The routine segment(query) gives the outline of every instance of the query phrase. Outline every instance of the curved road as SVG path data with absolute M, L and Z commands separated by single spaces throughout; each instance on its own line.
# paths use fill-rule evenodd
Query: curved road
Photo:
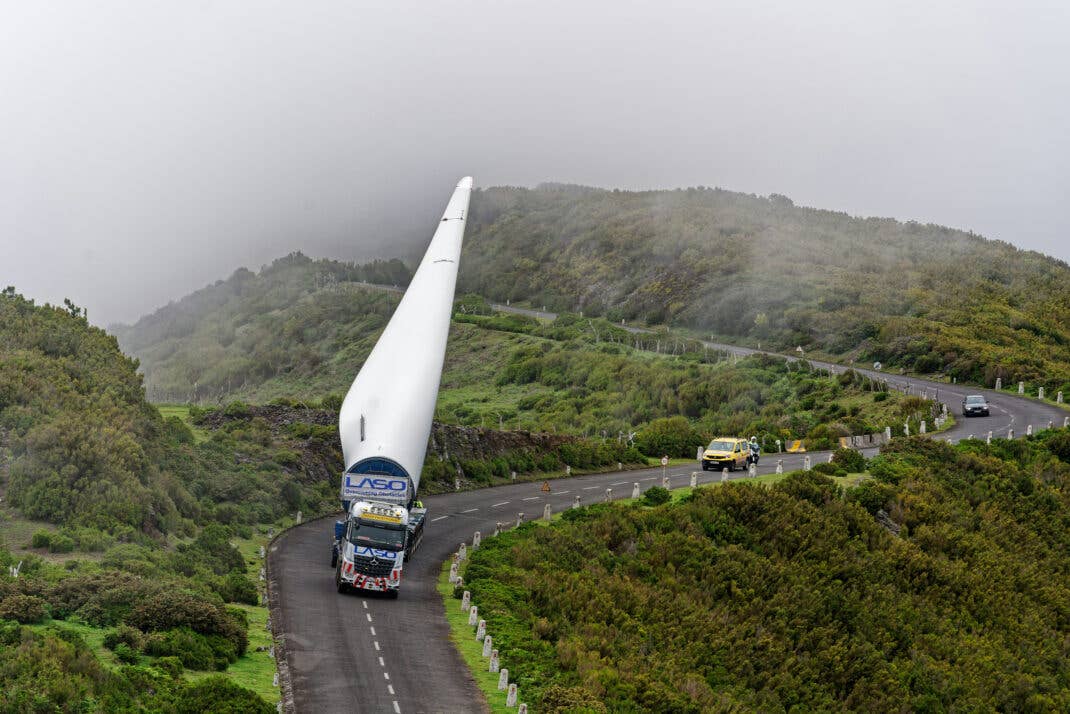
M 331 520 L 312 521 L 284 533 L 271 547 L 269 566 L 274 594 L 272 615 L 276 634 L 284 639 L 282 670 L 287 711 L 322 713 L 341 711 L 384 712 L 486 712 L 483 699 L 451 641 L 436 583 L 442 562 L 477 531 L 492 533 L 496 522 L 514 522 L 521 511 L 525 520 L 540 517 L 547 502 L 555 513 L 572 505 L 577 495 L 584 505 L 604 500 L 609 487 L 613 499 L 629 497 L 636 481 L 642 490 L 661 482 L 661 468 L 582 476 L 552 481 L 552 493 L 542 494 L 537 483 L 525 483 L 424 498 L 430 514 L 423 545 L 407 566 L 401 594 L 397 601 L 369 595 L 339 595 L 334 588 L 333 571 L 329 566 Z M 1031 424 L 1036 431 L 1052 421 L 1059 427 L 1068 413 L 1040 402 L 996 392 L 856 369 L 869 377 L 888 380 L 895 388 L 940 398 L 955 415 L 964 394 L 984 393 L 992 405 L 992 417 L 967 419 L 958 414 L 956 424 L 938 436 L 956 441 L 971 436 L 1005 436 L 1010 428 L 1020 437 Z M 802 467 L 803 455 L 764 455 L 759 473 L 774 472 L 777 458 L 783 458 L 785 471 Z M 687 485 L 692 465 L 667 469 L 672 486 Z M 757 351 L 712 343 L 712 347 L 743 355 Z M 700 472 L 699 484 L 721 480 L 721 474 Z M 816 367 L 842 372 L 845 367 L 812 361 Z M 507 652 L 502 665 L 509 666 Z

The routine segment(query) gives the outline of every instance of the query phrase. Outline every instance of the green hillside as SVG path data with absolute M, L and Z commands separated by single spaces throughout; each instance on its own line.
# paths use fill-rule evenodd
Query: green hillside
M 1070 391 L 1070 267 L 1058 260 L 950 228 L 799 207 L 783 196 L 764 197 L 705 188 L 669 191 L 624 192 L 549 184 L 538 189 L 492 188 L 473 193 L 460 274 L 460 287 L 498 301 L 526 301 L 555 310 L 685 326 L 788 350 L 797 346 L 893 365 L 924 373 L 943 372 L 960 380 L 993 385 L 996 377 Z
M 146 400 L 136 362 L 120 353 L 115 338 L 87 324 L 82 310 L 68 302 L 65 308 L 39 306 L 7 287 L 0 300 L 0 711 L 275 711 L 261 696 L 277 697 L 271 685 L 274 663 L 265 652 L 250 649 L 250 640 L 266 648 L 266 637 L 249 626 L 266 618 L 256 583 L 262 561 L 254 555 L 272 529 L 290 522 L 296 510 L 321 511 L 334 502 L 333 478 L 336 447 L 323 445 L 310 434 L 274 435 L 256 420 L 212 433 L 190 431 L 184 409 L 170 409 L 166 418 Z
M 651 499 L 567 511 L 552 525 L 530 524 L 483 542 L 464 571 L 464 582 L 523 697 L 541 712 L 878 711 L 1070 711 L 1070 529 L 1070 432 L 1057 429 L 1022 441 L 966 441 L 956 447 L 920 438 L 897 441 L 868 463 L 871 478 L 845 491 L 826 475 L 798 471 L 772 487 L 742 483 L 701 487 L 680 503 L 650 507 Z M 821 464 L 826 473 L 836 473 L 836 464 Z
M 436 418 L 447 424 L 529 430 L 616 439 L 620 433 L 640 432 L 637 445 L 658 456 L 666 446 L 647 442 L 648 427 L 664 419 L 685 417 L 682 440 L 673 455 L 692 456 L 698 443 L 720 433 L 759 435 L 771 449 L 776 439 L 811 439 L 813 447 L 829 446 L 836 436 L 875 432 L 909 419 L 931 418 L 930 405 L 895 394 L 871 392 L 876 386 L 852 374 L 834 381 L 778 359 L 752 358 L 735 362 L 683 336 L 665 331 L 635 336 L 603 319 L 565 313 L 551 323 L 513 315 L 492 315 L 483 299 L 469 296 L 458 302 L 448 344 Z M 165 401 L 192 398 L 208 405 L 240 400 L 261 405 L 276 400 L 304 404 L 335 403 L 344 394 L 399 300 L 398 293 L 366 288 L 345 278 L 346 265 L 293 254 L 254 274 L 245 271 L 163 308 L 120 333 L 123 346 L 139 357 L 150 397 Z M 325 282 L 323 275 L 341 276 Z

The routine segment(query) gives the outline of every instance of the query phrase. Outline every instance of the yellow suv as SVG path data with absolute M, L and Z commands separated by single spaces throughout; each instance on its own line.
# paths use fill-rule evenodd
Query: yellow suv
M 726 437 L 719 437 L 710 442 L 705 451 L 702 458 L 702 470 L 721 470 L 725 468 L 733 472 L 737 467 L 745 469 L 748 463 L 749 450 L 748 443 L 745 439 Z

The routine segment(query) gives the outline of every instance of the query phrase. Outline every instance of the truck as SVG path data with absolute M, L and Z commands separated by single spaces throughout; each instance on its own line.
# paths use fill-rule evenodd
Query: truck
M 335 522 L 335 544 L 332 551 L 332 564 L 336 573 L 335 583 L 339 594 L 355 589 L 383 592 L 389 597 L 397 598 L 400 586 L 403 565 L 414 549 L 418 538 L 414 533 L 422 534 L 423 509 L 408 509 L 404 507 L 365 501 L 353 501 L 347 511 L 347 519 Z
M 427 513 L 417 497 L 439 386 L 452 313 L 458 265 L 473 181 L 467 176 L 458 183 L 422 259 L 398 305 L 345 396 L 339 414 L 339 435 L 345 464 L 339 496 L 345 517 L 334 524 L 331 561 L 339 592 L 357 589 L 385 592 L 389 598 L 398 596 L 404 563 L 413 556 L 423 537 Z

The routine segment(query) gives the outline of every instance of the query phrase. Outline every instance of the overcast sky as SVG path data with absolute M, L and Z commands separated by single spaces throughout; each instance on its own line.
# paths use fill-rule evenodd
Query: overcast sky
M 404 251 L 418 239 L 426 242 L 457 178 L 473 173 L 479 186 L 562 181 L 630 189 L 707 185 L 762 194 L 782 192 L 799 204 L 952 225 L 1070 260 L 1070 2 L 646 2 L 464 2 L 277 1 L 0 1 L 0 282 L 40 301 L 72 300 L 88 307 L 93 323 L 125 322 L 245 265 L 254 269 L 291 250 L 347 259 Z

